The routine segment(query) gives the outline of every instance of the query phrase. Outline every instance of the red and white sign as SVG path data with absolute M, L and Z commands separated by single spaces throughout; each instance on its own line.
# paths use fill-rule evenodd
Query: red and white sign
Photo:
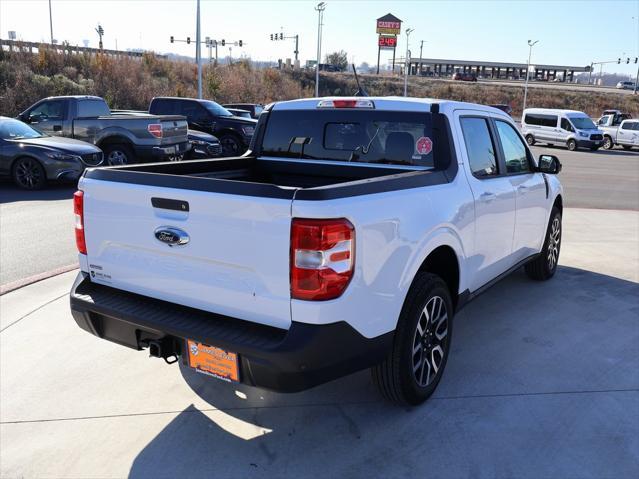
M 417 141 L 416 144 L 416 150 L 418 154 L 423 155 L 427 155 L 432 151 L 432 147 L 433 145 L 432 140 L 428 137 L 421 136 Z

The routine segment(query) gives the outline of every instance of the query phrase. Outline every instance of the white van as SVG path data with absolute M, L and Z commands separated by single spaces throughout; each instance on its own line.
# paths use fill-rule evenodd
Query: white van
M 528 144 L 532 146 L 536 143 L 544 143 L 556 145 L 565 145 L 569 150 L 573 151 L 580 147 L 596 150 L 603 145 L 603 132 L 599 130 L 589 116 L 582 112 L 571 110 L 530 108 L 524 110 L 521 123 L 522 132 Z

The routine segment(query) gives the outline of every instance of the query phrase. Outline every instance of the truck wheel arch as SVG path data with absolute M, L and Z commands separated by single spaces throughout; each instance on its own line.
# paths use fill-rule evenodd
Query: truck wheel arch
M 563 213 L 563 199 L 560 193 L 555 199 L 554 202 L 553 206 L 558 208 L 561 213 Z
M 124 144 L 133 147 L 133 143 L 127 137 L 118 135 L 111 135 L 100 139 L 96 142 L 96 146 L 98 146 L 101 150 L 105 145 L 112 144 Z
M 453 248 L 448 245 L 441 245 L 430 252 L 419 267 L 417 272 L 427 272 L 438 276 L 447 284 L 453 303 L 453 307 L 456 308 L 459 295 L 460 269 L 458 256 Z

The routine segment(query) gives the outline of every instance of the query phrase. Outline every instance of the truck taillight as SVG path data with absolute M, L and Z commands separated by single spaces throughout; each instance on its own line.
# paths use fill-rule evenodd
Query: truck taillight
M 147 128 L 149 132 L 152 135 L 157 138 L 162 138 L 163 134 L 162 124 L 149 124 Z
M 352 277 L 354 268 L 355 240 L 355 231 L 353 226 L 347 219 L 307 219 L 293 218 L 291 232 L 291 272 L 291 294 L 293 299 L 314 300 L 325 300 L 337 298 L 344 292 Z
M 355 108 L 374 109 L 375 107 L 374 103 L 370 100 L 354 99 L 337 99 L 333 100 L 322 100 L 317 103 L 317 108 Z
M 83 207 L 83 191 L 79 190 L 74 193 L 74 203 L 75 227 L 75 231 L 76 243 L 79 253 L 83 254 L 87 254 L 84 230 Z

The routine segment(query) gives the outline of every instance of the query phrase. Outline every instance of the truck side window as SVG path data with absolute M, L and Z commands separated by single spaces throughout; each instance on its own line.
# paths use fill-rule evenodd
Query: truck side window
M 206 111 L 198 103 L 191 101 L 182 101 L 182 111 L 180 114 L 186 116 L 188 121 L 192 123 L 198 123 L 205 122 L 209 117 Z
M 493 176 L 498 175 L 498 170 L 494 144 L 489 129 L 487 119 L 474 117 L 461 118 L 461 124 L 469 160 L 469 165 L 473 174 L 479 178 Z
M 520 137 L 511 125 L 502 121 L 496 121 L 497 130 L 501 143 L 505 161 L 507 173 L 510 174 L 529 173 L 531 169 L 526 147 Z M 564 119 L 561 120 L 563 124 Z
M 29 112 L 29 118 L 43 120 L 64 120 L 64 102 L 60 100 L 44 101 Z
M 635 123 L 633 122 L 626 122 L 621 125 L 621 129 L 626 130 L 632 130 Z
M 105 101 L 91 100 L 82 100 L 78 102 L 78 118 L 93 118 L 101 116 L 107 116 L 110 114 L 110 110 L 104 102 Z
M 571 132 L 575 131 L 574 130 L 574 129 L 570 123 L 566 118 L 561 118 L 561 128 L 566 131 Z

